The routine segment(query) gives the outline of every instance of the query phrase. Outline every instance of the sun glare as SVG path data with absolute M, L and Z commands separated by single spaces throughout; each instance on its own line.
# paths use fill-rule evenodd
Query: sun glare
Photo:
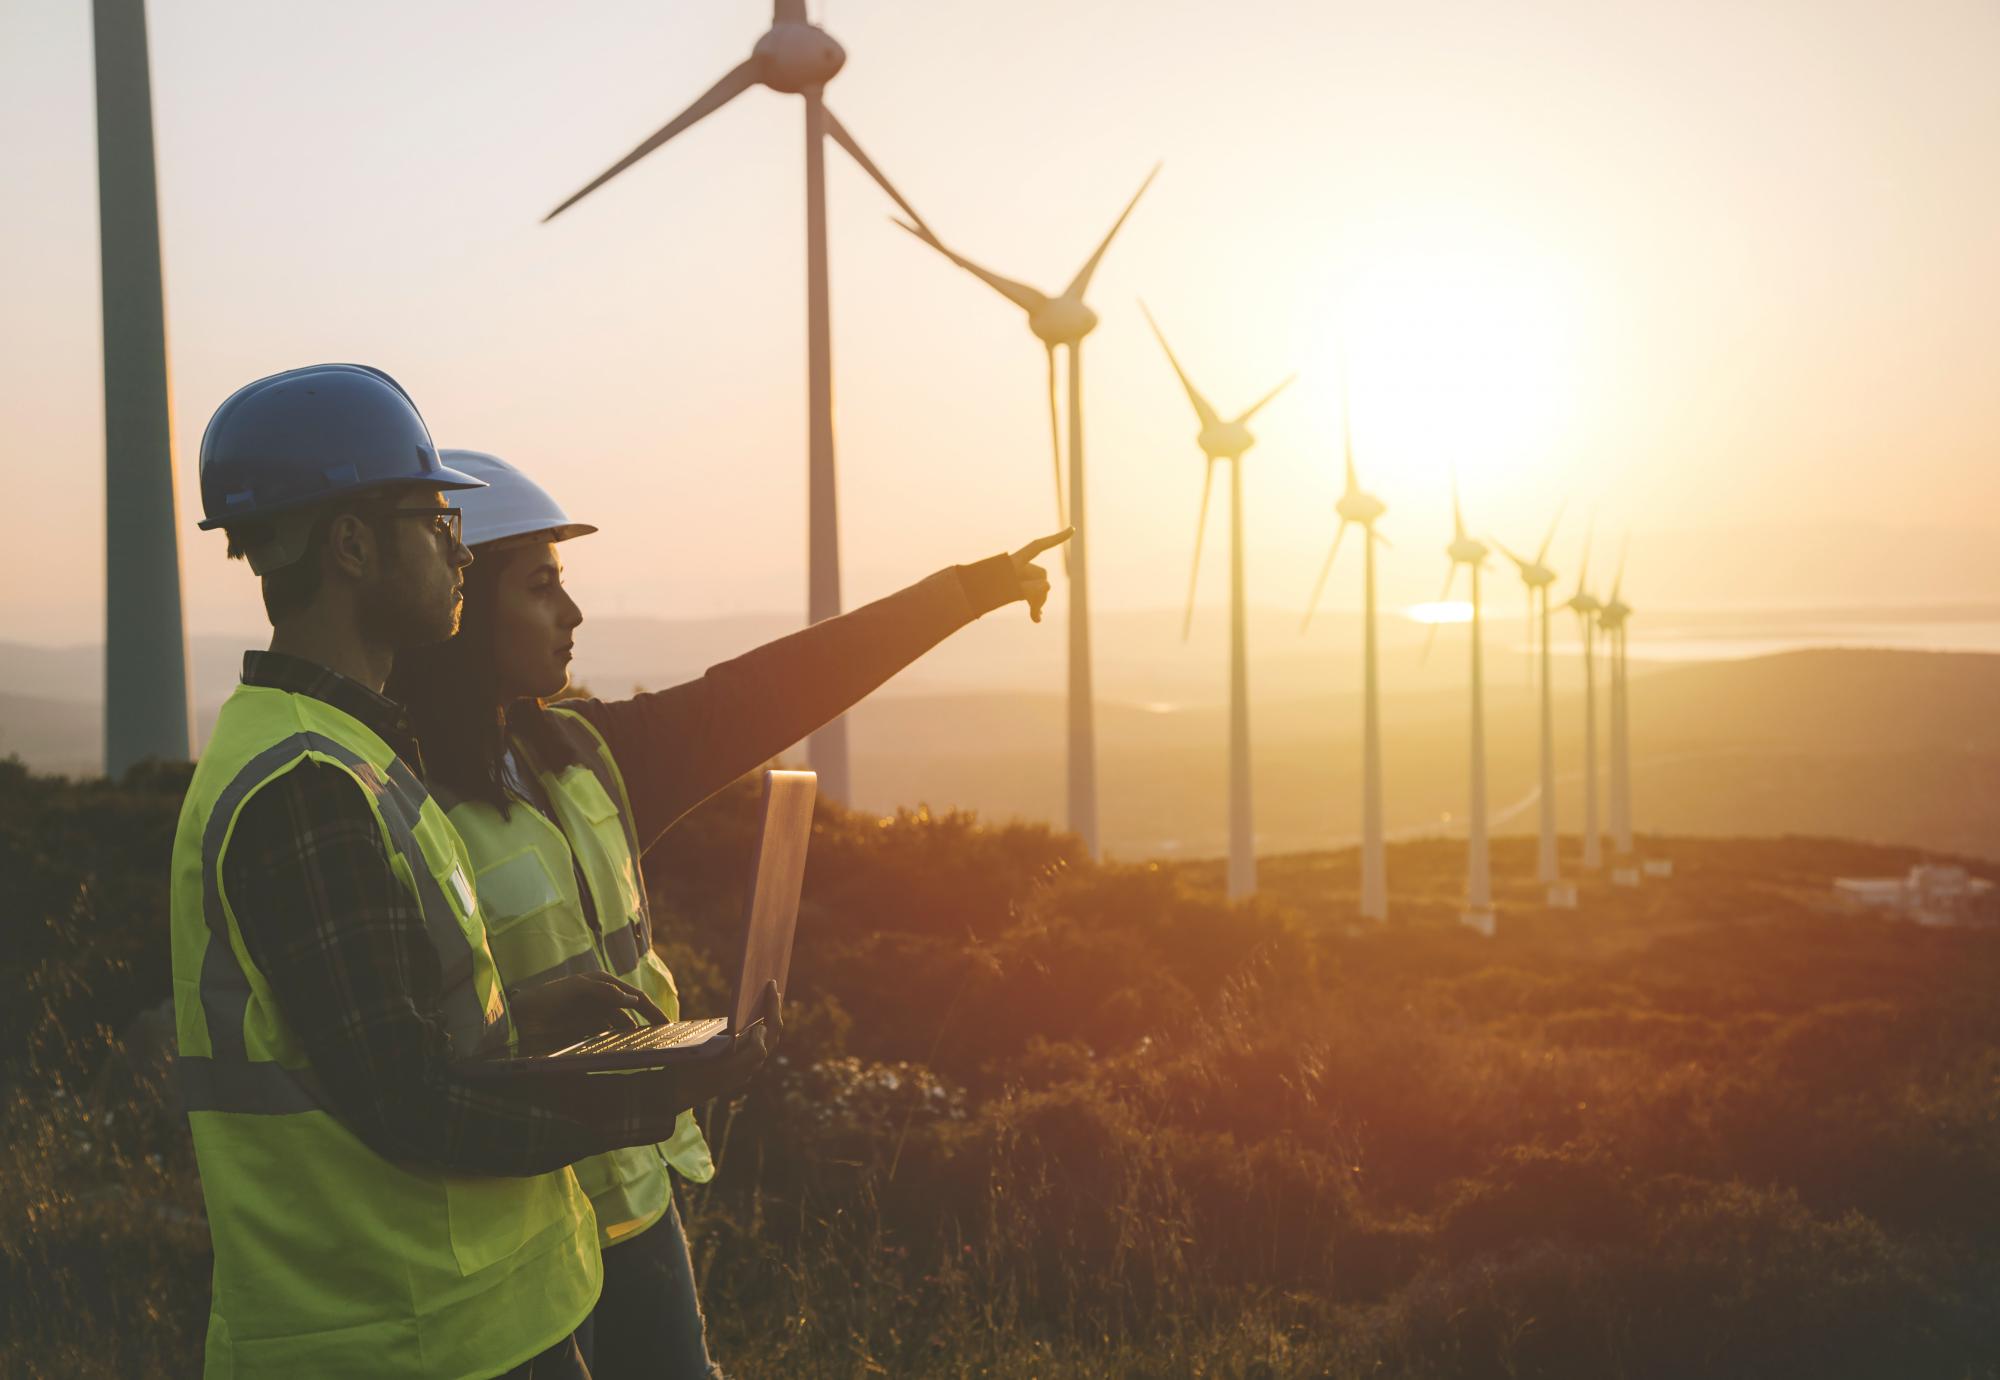
M 1397 486 L 1433 489 L 1454 471 L 1476 485 L 1546 481 L 1576 404 L 1582 329 L 1577 291 L 1561 264 L 1511 237 L 1506 228 L 1463 218 L 1427 234 L 1400 227 L 1357 246 L 1326 288 L 1323 338 L 1314 343 L 1311 373 L 1319 411 L 1339 431 L 1344 356 L 1356 444 L 1375 489 L 1394 501 Z
M 1404 616 L 1411 621 L 1421 624 L 1457 624 L 1470 622 L 1473 614 L 1470 602 L 1453 600 L 1449 601 L 1420 603 L 1408 606 L 1402 610 Z

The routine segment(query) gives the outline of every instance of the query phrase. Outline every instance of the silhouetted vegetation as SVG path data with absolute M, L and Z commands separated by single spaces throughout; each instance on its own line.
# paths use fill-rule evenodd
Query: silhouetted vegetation
M 782 1058 L 752 1095 L 709 1120 L 723 1173 L 683 1196 L 718 1356 L 740 1375 L 1978 1376 L 2000 1371 L 2000 931 L 1924 929 L 1826 914 L 1815 903 L 1834 871 L 1901 871 L 1907 853 L 1820 840 L 1671 843 L 1677 877 L 1633 892 L 1590 884 L 1577 914 L 1513 907 L 1491 943 L 1451 925 L 1461 855 L 1442 842 L 1391 850 L 1401 925 L 1376 932 L 1354 926 L 1352 855 L 1267 859 L 1256 904 L 1225 905 L 1216 864 L 1093 866 L 1048 830 L 915 813 L 886 820 L 821 808 Z M 165 864 L 185 772 L 139 772 L 120 783 L 56 781 L 0 765 L 0 1018 L 6 1033 L 0 1193 L 0 1373 L 184 1375 L 196 1369 L 206 1311 L 206 1239 L 189 1154 L 160 1097 L 167 977 Z M 686 820 L 649 858 L 660 942 L 694 1011 L 720 1006 L 756 797 L 738 787 Z M 1497 868 L 1525 872 L 1527 846 L 1503 839 Z

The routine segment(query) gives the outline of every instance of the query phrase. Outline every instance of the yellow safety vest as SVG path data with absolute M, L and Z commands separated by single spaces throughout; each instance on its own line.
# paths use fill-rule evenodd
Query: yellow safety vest
M 559 707 L 546 712 L 562 749 L 558 760 L 545 760 L 517 737 L 512 744 L 518 759 L 536 777 L 557 817 L 553 822 L 537 809 L 514 805 L 505 816 L 490 802 L 448 800 L 449 816 L 472 858 L 491 949 L 504 984 L 511 992 L 576 972 L 605 971 L 645 991 L 672 1019 L 679 1016 L 678 992 L 670 972 L 651 948 L 651 923 L 632 812 L 623 778 L 606 744 L 585 718 Z M 672 1199 L 668 1165 L 694 1182 L 707 1182 L 716 1172 L 708 1146 L 691 1112 L 683 1112 L 670 1139 L 656 1146 L 621 1148 L 573 1166 L 596 1214 L 601 1245 L 630 1239 L 660 1220 Z M 579 873 L 588 889 L 598 923 L 593 932 L 578 890 Z
M 506 1050 L 514 1042 L 506 1005 L 491 957 L 463 846 L 437 803 L 383 740 L 358 720 L 313 697 L 243 685 L 226 702 L 191 782 L 176 832 L 171 881 L 172 950 L 180 1084 L 193 1135 L 214 1248 L 213 1303 L 205 1350 L 208 1376 L 484 1377 L 500 1374 L 559 1341 L 585 1318 L 600 1292 L 601 1262 L 587 1199 L 569 1169 L 531 1177 L 460 1176 L 391 1162 L 368 1147 L 327 1108 L 305 1052 L 246 947 L 221 879 L 237 815 L 256 791 L 306 760 L 330 764 L 354 777 L 375 817 L 390 865 L 419 904 L 444 977 L 443 1012 L 455 1058 Z

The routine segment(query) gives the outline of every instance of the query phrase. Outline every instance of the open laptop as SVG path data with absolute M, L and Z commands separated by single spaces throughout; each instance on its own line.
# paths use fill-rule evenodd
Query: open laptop
M 758 1008 L 767 984 L 775 983 L 781 999 L 785 992 L 816 792 L 816 774 L 804 771 L 767 771 L 764 775 L 763 816 L 751 866 L 744 913 L 742 946 L 732 1014 L 601 1033 L 547 1055 L 478 1061 L 459 1066 L 460 1072 L 479 1077 L 556 1075 L 655 1068 L 722 1056 L 760 1017 Z

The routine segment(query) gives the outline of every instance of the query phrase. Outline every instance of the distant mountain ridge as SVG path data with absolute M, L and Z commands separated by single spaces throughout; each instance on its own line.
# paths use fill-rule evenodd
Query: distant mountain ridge
M 1632 694 L 1635 821 L 1641 830 L 1717 836 L 1810 833 L 2000 858 L 2000 719 L 2000 655 L 1831 650 L 1665 667 L 1634 678 Z M 975 809 L 986 817 L 1062 821 L 1064 705 L 1060 694 L 1000 687 L 970 690 L 909 685 L 909 677 L 851 714 L 858 805 L 881 813 L 918 802 Z M 1097 712 L 1103 825 L 1108 848 L 1123 855 L 1202 856 L 1223 849 L 1226 729 L 1221 704 L 1106 699 Z M 1269 854 L 1337 846 L 1358 831 L 1358 701 L 1350 691 L 1258 695 L 1252 710 L 1258 851 Z M 1384 703 L 1386 808 L 1390 827 L 1405 836 L 1452 832 L 1463 818 L 1468 726 L 1463 691 L 1455 688 L 1405 689 Z M 0 754 L 17 754 L 36 769 L 77 773 L 96 770 L 100 724 L 96 697 L 19 694 L 0 694 Z M 1498 833 L 1532 829 L 1536 755 L 1535 703 L 1522 682 L 1494 685 L 1488 701 L 1490 797 Z M 1565 833 L 1579 829 L 1583 718 L 1578 695 L 1565 692 L 1557 702 L 1558 811 Z M 628 687 L 594 676 L 592 688 L 615 697 Z M 199 722 L 211 721 L 217 702 L 204 700 Z M 711 646 L 742 629 L 717 628 Z

